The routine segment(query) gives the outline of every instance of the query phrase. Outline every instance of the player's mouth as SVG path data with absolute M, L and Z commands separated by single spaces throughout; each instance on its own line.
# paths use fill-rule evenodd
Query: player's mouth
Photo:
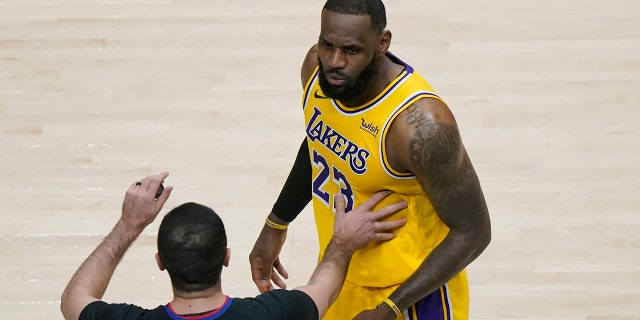
M 343 85 L 346 81 L 346 77 L 343 76 L 343 75 L 336 73 L 330 72 L 325 74 L 325 77 L 330 84 L 333 85 L 338 86 Z

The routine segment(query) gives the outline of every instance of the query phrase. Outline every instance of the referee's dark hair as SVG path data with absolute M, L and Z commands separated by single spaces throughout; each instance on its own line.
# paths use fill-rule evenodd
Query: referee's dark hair
M 188 202 L 173 209 L 163 218 L 159 230 L 157 240 L 159 259 L 168 272 L 174 288 L 184 292 L 202 291 L 213 287 L 219 283 L 225 251 L 227 247 L 227 239 L 224 225 L 220 217 L 209 207 L 192 202 Z

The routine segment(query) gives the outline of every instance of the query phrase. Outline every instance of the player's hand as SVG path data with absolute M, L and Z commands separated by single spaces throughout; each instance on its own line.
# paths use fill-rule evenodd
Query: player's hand
M 371 211 L 379 202 L 391 193 L 390 191 L 380 191 L 375 194 L 365 202 L 351 211 L 345 213 L 345 200 L 343 195 L 339 193 L 335 195 L 336 212 L 333 230 L 334 231 L 333 240 L 345 248 L 354 251 L 363 247 L 368 243 L 375 240 L 382 241 L 387 241 L 393 239 L 396 235 L 391 231 L 406 224 L 406 219 L 402 219 L 382 221 L 378 221 L 399 211 L 407 207 L 407 203 L 403 201 L 386 206 L 375 211 Z
M 124 200 L 123 199 L 121 221 L 127 229 L 134 231 L 141 231 L 147 226 L 154 221 L 158 214 L 169 197 L 173 187 L 167 186 L 156 200 L 156 193 L 164 180 L 169 174 L 167 171 L 159 174 L 148 176 L 141 180 L 134 182 L 126 192 Z
M 286 230 L 278 230 L 265 225 L 262 230 L 249 256 L 252 277 L 254 282 L 261 293 L 268 291 L 274 290 L 273 283 L 280 288 L 286 289 L 286 285 L 283 279 L 288 279 L 288 274 L 286 270 L 279 260 L 279 254 L 286 238 Z
M 384 309 L 384 303 L 375 309 L 365 310 L 361 312 L 352 319 L 355 320 L 393 320 L 397 319 L 394 312 L 389 308 Z

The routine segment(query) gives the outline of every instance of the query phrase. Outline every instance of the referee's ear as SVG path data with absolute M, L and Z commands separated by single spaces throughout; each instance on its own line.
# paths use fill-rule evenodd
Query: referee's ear
M 230 258 L 231 249 L 227 247 L 225 250 L 225 252 L 223 260 L 223 266 L 227 267 L 229 266 Z
M 156 261 L 157 265 L 160 270 L 160 271 L 164 271 L 166 269 L 160 258 L 159 253 L 156 253 L 155 256 Z

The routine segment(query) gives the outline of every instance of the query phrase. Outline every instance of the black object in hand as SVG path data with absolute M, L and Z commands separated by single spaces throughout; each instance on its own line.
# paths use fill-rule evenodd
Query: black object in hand
M 162 193 L 164 189 L 164 188 L 163 184 L 160 184 L 158 189 L 155 195 L 155 199 L 157 199 Z

